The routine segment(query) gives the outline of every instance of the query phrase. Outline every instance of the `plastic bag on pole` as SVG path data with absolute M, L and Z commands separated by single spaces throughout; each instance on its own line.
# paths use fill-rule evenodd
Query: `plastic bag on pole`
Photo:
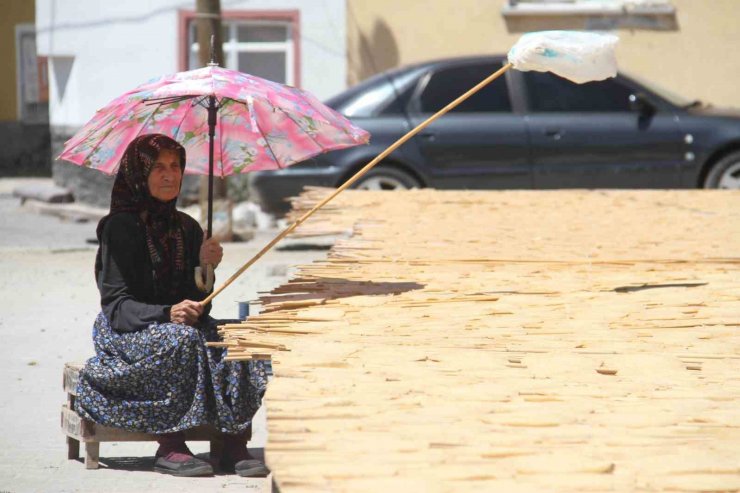
M 524 34 L 509 52 L 508 57 L 514 68 L 523 71 L 551 72 L 577 83 L 596 81 L 616 76 L 617 66 L 614 50 L 619 38 L 613 35 L 571 31 L 544 31 Z

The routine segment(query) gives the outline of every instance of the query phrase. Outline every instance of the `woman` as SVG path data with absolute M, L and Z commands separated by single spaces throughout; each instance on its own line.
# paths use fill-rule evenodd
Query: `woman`
M 225 435 L 221 466 L 242 476 L 262 476 L 268 473 L 262 463 L 249 456 L 246 445 L 251 433 L 251 421 L 260 404 L 266 385 L 266 373 L 262 362 L 227 362 L 222 359 L 223 350 L 206 346 L 206 341 L 218 340 L 214 320 L 208 316 L 210 306 L 204 308 L 198 301 L 207 296 L 194 283 L 194 266 L 208 264 L 217 265 L 222 257 L 222 248 L 214 238 L 203 241 L 203 232 L 195 220 L 175 209 L 186 161 L 184 148 L 168 136 L 153 134 L 138 137 L 129 144 L 122 158 L 113 188 L 110 213 L 98 223 L 97 234 L 100 243 L 95 266 L 96 280 L 100 291 L 102 310 L 94 325 L 93 334 L 96 356 L 89 360 L 80 375 L 76 410 L 82 416 L 104 425 L 134 431 L 157 434 L 158 447 L 154 471 L 180 476 L 213 475 L 212 464 L 193 456 L 184 441 L 184 430 L 209 423 Z

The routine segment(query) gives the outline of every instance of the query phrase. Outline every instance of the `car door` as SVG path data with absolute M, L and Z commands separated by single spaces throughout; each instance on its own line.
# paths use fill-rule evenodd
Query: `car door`
M 434 122 L 413 139 L 425 167 L 430 186 L 440 188 L 486 189 L 491 188 L 528 188 L 532 187 L 526 128 L 522 115 L 513 112 L 506 77 L 500 77 L 460 105 Z M 432 71 L 421 81 L 409 105 L 409 117 L 415 127 L 501 67 L 501 63 L 488 60 L 453 64 Z
M 578 85 L 550 73 L 520 72 L 515 76 L 523 81 L 528 110 L 526 119 L 531 142 L 534 188 L 667 188 L 681 186 L 681 168 L 684 157 L 683 137 L 674 114 L 657 106 L 650 106 L 651 112 L 631 111 L 629 97 L 639 92 L 639 88 L 620 79 L 610 79 Z

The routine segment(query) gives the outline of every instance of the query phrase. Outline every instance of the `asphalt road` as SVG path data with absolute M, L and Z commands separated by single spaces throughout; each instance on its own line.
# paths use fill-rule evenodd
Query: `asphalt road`
M 12 196 L 12 185 L 0 185 L 0 249 L 26 249 L 30 248 L 55 249 L 89 248 L 95 245 L 90 245 L 87 240 L 95 238 L 95 229 L 96 225 L 94 221 L 78 222 L 61 220 L 57 217 L 37 213 L 31 207 L 21 205 L 20 200 Z M 17 183 L 14 179 L 11 183 Z

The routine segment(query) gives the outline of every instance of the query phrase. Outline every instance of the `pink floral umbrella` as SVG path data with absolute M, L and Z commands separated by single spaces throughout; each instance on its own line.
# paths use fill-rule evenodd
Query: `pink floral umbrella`
M 286 167 L 327 151 L 368 143 L 369 134 L 323 104 L 308 92 L 243 73 L 218 67 L 214 62 L 205 68 L 164 76 L 150 81 L 120 96 L 103 108 L 74 136 L 67 142 L 59 158 L 110 174 L 114 174 L 127 145 L 139 134 L 160 133 L 170 136 L 185 147 L 188 161 L 185 172 L 189 174 L 210 174 L 211 182 L 214 174 L 222 176 L 258 170 L 272 170 Z M 211 237 L 212 193 L 209 193 L 208 236 Z

